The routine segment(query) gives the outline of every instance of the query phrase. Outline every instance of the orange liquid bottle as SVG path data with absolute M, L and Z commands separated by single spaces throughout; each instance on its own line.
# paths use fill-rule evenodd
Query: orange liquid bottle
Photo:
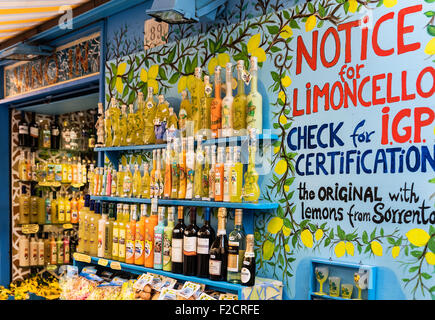
M 222 108 L 221 89 L 220 66 L 215 67 L 215 96 L 211 103 L 211 113 L 210 111 L 211 122 L 212 138 L 219 138 L 219 132 L 222 127 L 221 119 L 222 121 Z
M 126 222 L 126 260 L 125 262 L 129 264 L 134 264 L 135 262 L 135 247 L 136 225 L 136 220 L 137 220 L 136 216 L 137 208 L 136 204 L 132 204 L 130 207 L 130 218 L 131 218 L 129 222 Z
M 151 215 L 145 219 L 145 261 L 144 266 L 148 268 L 153 268 L 154 264 L 154 228 L 158 223 L 158 216 L 157 201 L 152 201 Z

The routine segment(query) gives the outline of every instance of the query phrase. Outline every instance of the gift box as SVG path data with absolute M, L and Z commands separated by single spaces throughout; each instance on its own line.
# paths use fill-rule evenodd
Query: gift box
M 244 287 L 242 290 L 242 295 L 241 300 L 282 300 L 283 286 L 282 281 L 271 279 L 256 277 L 254 286 L 250 287 Z

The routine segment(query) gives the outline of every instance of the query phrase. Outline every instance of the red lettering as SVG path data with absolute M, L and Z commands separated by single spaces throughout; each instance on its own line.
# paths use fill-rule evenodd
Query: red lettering
M 378 35 L 381 24 L 388 20 L 390 20 L 394 18 L 394 12 L 391 12 L 381 17 L 376 23 L 373 30 L 372 42 L 372 46 L 375 53 L 379 56 L 388 56 L 393 54 L 394 52 L 394 48 L 388 50 L 384 50 L 380 48 L 378 41 Z
M 311 57 L 305 45 L 301 36 L 298 37 L 297 42 L 297 51 L 296 70 L 296 74 L 300 74 L 302 69 L 302 56 L 304 57 L 306 62 L 307 62 L 311 69 L 315 71 L 317 68 L 317 50 L 318 36 L 318 32 L 317 30 L 313 32 L 312 45 L 312 52 Z
M 369 82 L 370 78 L 368 75 L 367 77 L 363 78 L 360 85 L 358 89 L 358 99 L 361 105 L 365 107 L 367 107 L 371 106 L 371 102 L 367 101 L 364 100 L 362 96 L 362 92 L 366 83 Z
M 389 73 L 387 75 L 387 101 L 388 103 L 392 103 L 400 101 L 400 97 L 398 96 L 393 97 L 392 94 L 392 75 L 393 74 Z
M 415 94 L 410 94 L 410 96 L 407 92 L 407 71 L 402 71 L 402 79 L 401 77 L 402 85 L 401 83 L 402 91 L 402 99 L 400 100 L 404 101 L 411 100 L 415 99 Z
M 297 103 L 298 89 L 296 88 L 294 89 L 293 100 L 293 116 L 299 116 L 304 115 L 304 110 L 298 110 L 297 107 Z
M 358 105 L 357 104 L 357 80 L 355 79 L 354 78 L 352 82 L 353 86 L 353 91 L 351 91 L 349 86 L 347 82 L 344 82 L 344 108 L 348 108 L 348 98 L 350 97 L 351 100 L 354 106 Z
M 353 21 L 341 24 L 337 26 L 338 31 L 345 31 L 345 63 L 350 63 L 351 61 L 351 29 L 360 25 L 361 25 L 361 20 L 355 20 L 357 21 Z
M 421 71 L 417 79 L 417 83 L 416 85 L 417 89 L 417 93 L 422 97 L 424 98 L 428 98 L 432 96 L 435 92 L 435 69 L 432 67 L 427 67 Z M 421 86 L 422 84 L 423 77 L 426 73 L 430 73 L 432 77 L 432 86 L 430 90 L 426 92 L 424 92 Z
M 405 132 L 405 134 L 401 135 L 399 134 L 398 129 L 399 124 L 401 120 L 405 117 L 410 117 L 411 113 L 411 111 L 409 108 L 405 109 L 400 110 L 394 118 L 392 124 L 392 136 L 395 142 L 402 143 L 409 141 L 411 137 L 411 128 L 412 127 L 408 126 L 402 128 Z
M 381 140 L 381 144 L 384 145 L 388 144 L 389 140 L 388 139 L 388 130 L 389 116 L 388 111 L 389 113 L 390 109 L 389 107 L 384 107 L 382 110 L 383 115 L 382 116 L 382 129 Z
M 431 108 L 425 107 L 418 107 L 414 109 L 414 126 L 415 130 L 414 135 L 414 143 L 420 143 L 421 141 L 421 128 L 429 125 L 433 122 L 435 118 L 435 114 L 433 110 Z M 426 120 L 422 120 L 424 114 L 428 116 Z
M 330 103 L 332 107 L 334 110 L 338 110 L 342 107 L 344 98 L 342 85 L 340 81 L 336 81 L 333 85 L 331 89 L 330 99 Z M 335 92 L 338 87 L 339 91 L 339 97 L 340 99 L 338 104 L 335 104 L 334 100 Z
M 330 26 L 324 34 L 321 41 L 320 54 L 321 61 L 323 65 L 327 68 L 334 67 L 332 66 L 336 65 L 339 59 L 341 51 L 341 48 L 340 41 L 338 33 L 336 29 Z M 332 34 L 334 39 L 335 47 L 335 55 L 332 61 L 328 62 L 325 56 L 325 44 L 329 34 Z
M 381 74 L 373 76 L 372 81 L 372 101 L 373 105 L 385 104 L 385 98 L 378 99 L 376 94 L 377 94 L 378 91 L 380 91 L 381 87 L 377 85 L 377 81 L 385 78 L 385 74 Z
M 327 111 L 329 110 L 329 83 L 326 83 L 323 88 L 324 89 L 320 89 L 319 86 L 315 85 L 313 91 L 313 113 L 317 113 L 318 111 L 318 97 L 323 97 L 324 95 L 325 99 L 324 110 Z
M 404 34 L 408 33 L 412 33 L 414 30 L 414 26 L 410 25 L 408 26 L 404 26 L 404 20 L 406 15 L 418 12 L 422 10 L 422 4 L 406 8 L 399 11 L 398 16 L 398 25 L 397 29 L 398 33 L 397 41 L 398 55 L 400 55 L 411 51 L 415 51 L 420 49 L 421 43 L 417 42 L 405 45 L 404 40 Z

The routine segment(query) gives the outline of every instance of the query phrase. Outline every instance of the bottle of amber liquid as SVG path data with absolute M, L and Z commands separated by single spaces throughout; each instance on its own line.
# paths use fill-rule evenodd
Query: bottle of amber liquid
M 22 224 L 29 224 L 30 222 L 30 197 L 27 193 L 27 187 L 23 185 L 21 190 L 21 194 L 19 198 L 19 213 L 20 211 L 19 219 L 19 223 Z

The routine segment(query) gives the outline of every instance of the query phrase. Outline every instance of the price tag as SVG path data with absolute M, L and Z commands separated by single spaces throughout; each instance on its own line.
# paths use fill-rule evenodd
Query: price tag
M 121 270 L 121 266 L 119 262 L 116 262 L 114 261 L 110 263 L 110 268 L 116 270 Z
M 57 265 L 47 265 L 47 268 L 46 266 L 47 271 L 49 271 L 53 272 L 57 269 Z
M 105 267 L 108 265 L 108 260 L 104 259 L 99 259 L 98 261 L 98 265 Z
M 83 253 L 79 253 L 75 252 L 73 256 L 76 261 L 84 262 L 86 263 L 90 263 L 91 261 L 91 257 L 89 255 L 81 254 Z
M 22 229 L 21 230 L 23 234 L 33 234 L 38 232 L 39 230 L 39 225 L 37 224 L 25 224 L 27 225 L 22 225 Z
M 73 225 L 71 224 L 64 224 L 63 227 L 65 229 L 72 229 L 73 227 Z

